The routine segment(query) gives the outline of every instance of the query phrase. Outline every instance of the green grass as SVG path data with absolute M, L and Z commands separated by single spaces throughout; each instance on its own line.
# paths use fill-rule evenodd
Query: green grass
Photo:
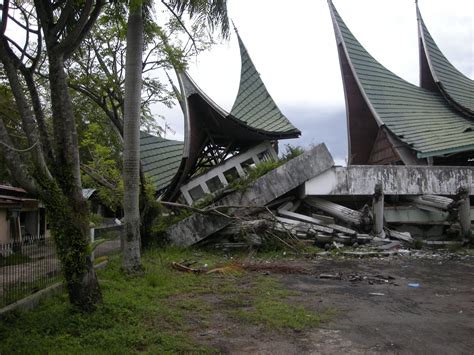
M 93 314 L 82 314 L 69 304 L 65 295 L 51 298 L 34 311 L 11 314 L 0 322 L 0 354 L 91 354 L 174 353 L 213 353 L 217 350 L 199 343 L 193 335 L 196 329 L 206 329 L 212 323 L 215 312 L 220 312 L 232 322 L 257 323 L 269 329 L 302 329 L 319 325 L 320 316 L 299 306 L 292 305 L 288 299 L 297 294 L 287 290 L 273 277 L 239 272 L 225 274 L 196 274 L 179 272 L 170 267 L 171 262 L 198 261 L 193 267 L 201 268 L 206 264 L 210 268 L 235 262 L 220 255 L 190 250 L 169 249 L 148 251 L 143 258 L 145 274 L 138 277 L 126 277 L 120 271 L 120 258 L 112 258 L 107 268 L 97 271 L 104 297 L 104 301 Z

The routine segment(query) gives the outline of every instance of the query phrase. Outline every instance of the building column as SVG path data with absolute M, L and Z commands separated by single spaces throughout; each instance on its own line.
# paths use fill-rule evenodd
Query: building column
M 461 229 L 461 236 L 464 238 L 468 238 L 472 237 L 471 225 L 470 216 L 470 203 L 469 188 L 464 186 L 458 189 L 458 199 L 459 197 L 458 206 L 458 217 Z
M 375 186 L 374 195 L 373 194 L 372 204 L 374 219 L 373 228 L 373 232 L 374 236 L 381 238 L 385 238 L 386 236 L 383 228 L 384 224 L 384 199 L 383 188 L 381 183 L 377 183 Z

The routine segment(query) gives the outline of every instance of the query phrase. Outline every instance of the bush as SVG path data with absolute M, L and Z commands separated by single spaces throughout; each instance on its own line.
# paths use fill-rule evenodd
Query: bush
M 287 144 L 285 149 L 285 153 L 283 153 L 282 158 L 285 162 L 290 160 L 304 153 L 305 149 L 299 146 L 293 146 L 289 144 Z

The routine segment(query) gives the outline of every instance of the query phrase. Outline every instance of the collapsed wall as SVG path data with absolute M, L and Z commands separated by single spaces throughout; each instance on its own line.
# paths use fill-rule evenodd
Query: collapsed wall
M 167 233 L 171 245 L 188 246 L 199 242 L 226 229 L 234 231 L 230 226 L 234 220 L 228 216 L 240 217 L 254 213 L 256 207 L 271 206 L 274 214 L 280 216 L 275 219 L 279 225 L 271 228 L 288 230 L 297 228 L 296 236 L 325 238 L 336 234 L 341 240 L 364 240 L 370 237 L 397 239 L 409 243 L 413 241 L 411 234 L 417 237 L 435 236 L 443 238 L 448 228 L 462 240 L 472 235 L 473 211 L 470 207 L 473 194 L 474 168 L 468 167 L 392 166 L 360 166 L 336 167 L 332 158 L 325 145 L 321 144 L 262 176 L 241 190 L 231 192 L 214 203 L 211 208 L 227 207 L 224 214 L 206 214 L 196 213 L 170 227 Z M 429 233 L 418 233 L 419 230 L 430 230 Z M 247 219 L 244 224 L 252 225 Z

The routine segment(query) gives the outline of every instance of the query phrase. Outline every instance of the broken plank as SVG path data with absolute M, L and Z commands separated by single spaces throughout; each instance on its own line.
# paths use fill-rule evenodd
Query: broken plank
M 345 233 L 351 235 L 356 235 L 357 233 L 356 231 L 349 228 L 334 224 L 330 224 L 326 226 L 330 228 L 331 228 L 339 232 Z
M 351 235 L 355 235 L 356 231 L 352 230 L 352 229 L 341 226 L 334 224 L 329 224 L 329 225 L 320 220 L 315 219 L 315 218 L 300 214 L 289 211 L 282 211 L 278 210 L 278 214 L 285 217 L 289 219 L 293 219 L 304 222 L 312 224 L 327 227 L 335 230 L 336 231 L 344 233 Z M 322 229 L 317 229 L 320 230 Z
M 401 232 L 393 230 L 387 229 L 386 230 L 390 238 L 400 240 L 409 243 L 413 243 L 413 241 L 414 241 L 409 232 Z
M 297 221 L 292 219 L 281 217 L 276 217 L 277 220 L 283 223 L 291 224 L 294 225 L 303 226 L 309 230 L 310 229 L 331 234 L 334 232 L 334 229 L 323 226 L 307 223 L 301 221 Z
M 331 243 L 334 239 L 335 238 L 331 235 L 321 234 L 317 234 L 315 237 L 318 242 L 323 243 Z
M 301 214 L 289 211 L 290 210 L 280 210 L 280 208 L 277 212 L 279 215 L 287 218 L 294 219 L 305 222 L 313 224 L 321 225 L 325 225 L 326 224 L 324 221 L 320 220 Z
M 320 220 L 328 224 L 333 224 L 335 223 L 335 219 L 332 217 L 327 216 L 319 214 L 313 213 L 312 212 L 311 217 L 312 217 L 316 219 Z
M 417 207 L 423 210 L 434 211 L 447 211 L 452 207 L 454 202 L 453 199 L 447 197 L 434 195 L 420 195 L 422 196 L 410 197 L 405 198 L 412 203 Z
M 305 230 L 311 230 L 328 233 L 328 234 L 332 234 L 334 231 L 334 229 L 323 226 L 315 225 L 299 221 L 296 221 L 292 219 L 281 217 L 276 217 L 276 220 L 282 223 L 282 224 L 286 224 L 292 227 L 293 228 L 297 228 L 299 227 Z
M 329 214 L 334 217 L 341 220 L 354 225 L 361 225 L 363 216 L 361 212 L 356 211 L 332 202 L 316 197 L 306 197 L 304 201 L 309 205 L 324 212 Z
M 334 241 L 345 244 L 346 245 L 352 244 L 352 240 L 350 236 L 343 235 L 339 235 L 334 238 Z

